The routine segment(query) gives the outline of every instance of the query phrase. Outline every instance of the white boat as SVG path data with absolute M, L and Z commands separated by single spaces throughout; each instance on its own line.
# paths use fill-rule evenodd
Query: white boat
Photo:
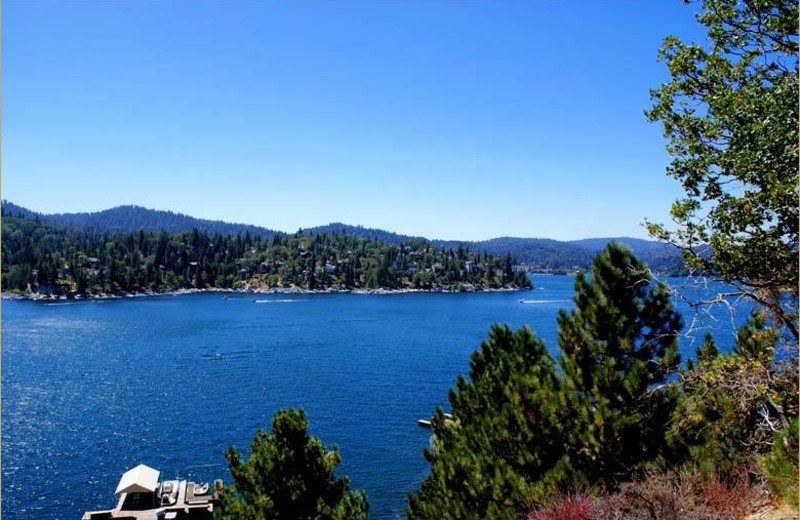
M 431 422 L 431 420 L 429 420 L 421 419 L 417 421 L 419 425 L 423 427 L 430 428 L 432 427 Z M 453 422 L 454 418 L 452 414 L 448 413 L 444 413 L 444 416 L 446 420 L 446 422 Z

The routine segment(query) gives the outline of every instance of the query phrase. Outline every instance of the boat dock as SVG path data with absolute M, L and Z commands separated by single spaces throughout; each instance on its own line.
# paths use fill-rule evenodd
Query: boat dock
M 118 497 L 117 506 L 113 509 L 87 512 L 83 515 L 82 520 L 204 520 L 214 520 L 214 507 L 218 500 L 217 487 L 222 481 L 215 481 L 213 487 L 206 483 L 197 483 L 186 480 L 173 480 L 159 481 L 160 472 L 143 464 L 124 473 L 115 492 Z

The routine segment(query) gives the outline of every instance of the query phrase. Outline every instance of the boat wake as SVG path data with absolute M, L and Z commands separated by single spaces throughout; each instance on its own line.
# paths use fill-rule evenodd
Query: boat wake
M 568 299 L 553 299 L 531 300 L 521 299 L 518 303 L 525 304 L 538 304 L 561 303 L 567 303 L 572 301 Z
M 254 300 L 254 303 L 260 304 L 273 303 L 294 303 L 306 301 L 308 300 L 300 299 L 277 299 L 275 300 Z

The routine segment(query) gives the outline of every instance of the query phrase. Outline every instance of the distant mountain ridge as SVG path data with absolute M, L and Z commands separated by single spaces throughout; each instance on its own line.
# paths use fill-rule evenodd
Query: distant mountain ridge
M 539 238 L 501 237 L 480 241 L 468 241 L 429 239 L 424 237 L 404 235 L 384 230 L 336 222 L 300 230 L 304 233 L 346 233 L 390 244 L 398 244 L 409 241 L 428 241 L 439 247 L 456 249 L 461 246 L 474 251 L 486 252 L 494 256 L 511 254 L 519 264 L 527 264 L 538 270 L 567 270 L 577 267 L 586 269 L 595 255 L 611 241 L 616 241 L 629 246 L 637 257 L 649 263 L 654 270 L 669 272 L 678 272 L 683 268 L 678 249 L 660 242 L 627 237 L 595 238 L 567 241 Z M 2 201 L 2 214 L 12 214 L 73 227 L 79 227 L 105 232 L 136 232 L 140 230 L 157 232 L 162 230 L 172 233 L 186 232 L 195 229 L 213 234 L 229 235 L 246 234 L 267 238 L 277 235 L 286 236 L 290 234 L 259 226 L 196 218 L 172 211 L 156 210 L 133 205 L 120 206 L 97 212 L 47 214 L 39 213 L 7 201 Z
M 642 260 L 647 262 L 655 270 L 677 273 L 683 269 L 680 253 L 675 247 L 656 241 L 627 237 L 594 238 L 566 241 L 542 238 L 501 237 L 480 241 L 467 241 L 432 239 L 423 237 L 402 235 L 383 230 L 339 223 L 332 224 L 310 228 L 304 231 L 311 233 L 334 232 L 343 232 L 366 238 L 373 238 L 386 243 L 397 244 L 410 240 L 426 240 L 438 247 L 455 249 L 462 246 L 475 251 L 486 252 L 494 256 L 502 256 L 510 253 L 520 264 L 529 264 L 542 269 L 569 270 L 575 267 L 587 269 L 595 255 L 609 243 L 615 241 L 628 246 Z
M 232 235 L 248 232 L 253 235 L 268 238 L 280 232 L 259 226 L 204 219 L 200 219 L 171 211 L 150 209 L 134 205 L 125 205 L 95 212 L 45 214 L 33 211 L 8 201 L 2 201 L 2 214 L 10 214 L 33 218 L 68 226 L 85 228 L 103 232 L 116 232 L 129 233 L 141 230 L 154 232 L 165 231 L 169 233 L 179 233 L 197 229 L 211 234 Z

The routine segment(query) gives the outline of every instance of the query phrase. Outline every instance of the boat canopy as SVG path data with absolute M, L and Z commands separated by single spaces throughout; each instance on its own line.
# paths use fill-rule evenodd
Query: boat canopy
M 124 473 L 115 492 L 118 495 L 122 493 L 139 493 L 154 492 L 157 486 L 160 472 L 143 464 L 141 464 Z

